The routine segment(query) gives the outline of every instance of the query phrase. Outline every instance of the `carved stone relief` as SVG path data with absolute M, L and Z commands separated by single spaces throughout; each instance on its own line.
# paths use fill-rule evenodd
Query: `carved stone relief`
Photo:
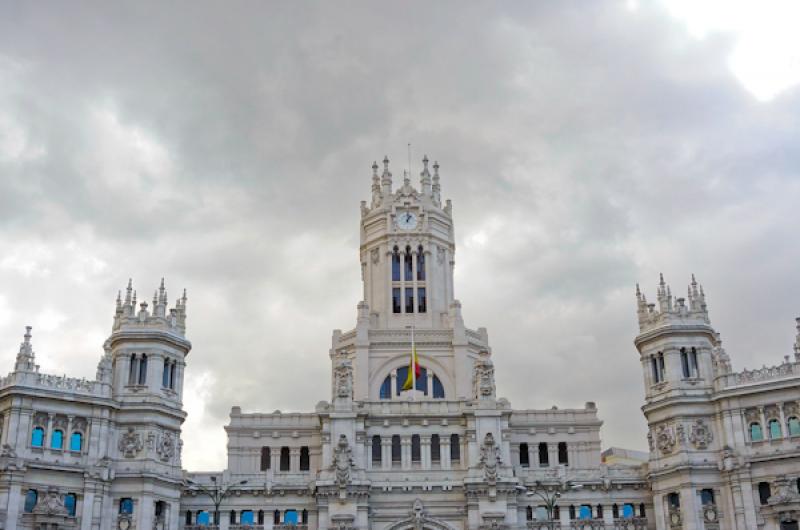
M 706 449 L 710 444 L 713 439 L 713 435 L 709 425 L 706 424 L 703 419 L 699 419 L 692 425 L 688 440 L 698 449 Z
M 336 397 L 345 398 L 351 398 L 353 390 L 353 370 L 351 361 L 346 359 L 338 361 L 334 371 L 334 392 Z
M 351 480 L 351 472 L 354 465 L 351 448 L 346 436 L 342 433 L 334 450 L 333 465 L 335 473 L 335 478 L 337 483 L 340 488 L 346 487 Z
M 662 424 L 656 427 L 656 444 L 659 450 L 664 454 L 668 454 L 672 452 L 676 443 L 675 437 L 670 427 Z
M 491 484 L 495 484 L 497 479 L 498 472 L 498 468 L 502 463 L 500 448 L 496 443 L 492 434 L 487 432 L 481 447 L 479 464 L 484 468 L 484 477 L 487 482 Z
M 143 443 L 141 435 L 133 430 L 130 426 L 127 431 L 121 435 L 118 445 L 118 448 L 125 458 L 134 458 L 143 448 Z
M 487 358 L 476 361 L 473 376 L 474 393 L 476 399 L 485 399 L 495 397 L 495 391 L 494 368 L 491 361 Z

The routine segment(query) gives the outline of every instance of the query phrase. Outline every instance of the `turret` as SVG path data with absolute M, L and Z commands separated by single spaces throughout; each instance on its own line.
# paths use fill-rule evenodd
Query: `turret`
M 39 366 L 35 364 L 35 354 L 32 348 L 31 339 L 32 335 L 31 334 L 32 326 L 26 326 L 26 332 L 24 335 L 24 339 L 20 346 L 16 359 L 14 371 L 17 372 L 39 372 Z
M 657 290 L 657 304 L 648 303 L 645 296 L 636 285 L 637 311 L 640 333 L 634 341 L 640 353 L 648 400 L 674 393 L 696 394 L 709 392 L 716 370 L 729 370 L 730 363 L 721 347 L 718 335 L 711 326 L 703 287 L 699 285 L 693 274 L 687 292 L 687 298 L 675 297 L 661 274 Z M 711 362 L 714 355 L 718 357 L 717 362 Z
M 115 397 L 122 400 L 131 399 L 140 401 L 146 394 L 162 400 L 169 405 L 180 409 L 185 358 L 191 348 L 190 342 L 185 337 L 187 292 L 177 299 L 174 308 L 168 309 L 168 296 L 163 280 L 154 294 L 152 307 L 144 300 L 136 308 L 136 294 L 130 279 L 127 285 L 125 299 L 118 294 L 111 336 L 105 341 L 106 357 L 110 357 L 113 368 L 113 391 Z M 104 370 L 104 366 L 98 366 L 98 374 Z

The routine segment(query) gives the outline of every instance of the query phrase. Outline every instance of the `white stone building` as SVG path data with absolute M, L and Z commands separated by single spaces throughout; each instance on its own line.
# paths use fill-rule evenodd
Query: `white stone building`
M 637 291 L 640 332 L 635 341 L 641 357 L 646 393 L 644 412 L 650 428 L 650 454 L 645 464 L 619 449 L 602 463 L 599 420 L 594 402 L 580 409 L 514 410 L 506 399 L 497 398 L 487 330 L 466 328 L 453 288 L 454 232 L 451 202 L 442 202 L 437 163 L 431 176 L 426 158 L 418 189 L 407 179 L 395 190 L 386 158 L 382 173 L 373 165 L 371 203 L 362 202 L 360 262 L 364 289 L 353 330 L 334 330 L 330 349 L 332 394 L 310 413 L 246 412 L 234 405 L 229 416 L 227 469 L 214 474 L 181 472 L 182 370 L 191 344 L 185 339 L 186 297 L 168 314 L 163 283 L 149 312 L 146 302 L 138 310 L 129 285 L 125 300 L 118 300 L 113 330 L 94 382 L 39 374 L 27 334 L 13 372 L 0 383 L 2 426 L 0 466 L 0 519 L 6 528 L 150 529 L 189 530 L 212 528 L 408 530 L 551 529 L 796 529 L 800 510 L 799 490 L 800 321 L 794 359 L 773 368 L 735 373 L 709 320 L 703 290 L 692 280 L 688 299 L 674 299 L 662 280 L 658 293 L 658 310 Z M 410 369 L 412 344 L 418 359 L 418 370 Z

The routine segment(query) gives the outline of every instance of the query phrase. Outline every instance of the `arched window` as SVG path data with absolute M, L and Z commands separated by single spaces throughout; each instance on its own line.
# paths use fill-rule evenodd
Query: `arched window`
M 579 519 L 591 519 L 592 517 L 592 509 L 590 505 L 581 505 L 579 508 Z
M 421 449 L 420 436 L 417 434 L 413 434 L 411 438 L 411 456 L 412 462 L 420 462 L 421 458 Z
M 44 441 L 44 432 L 45 432 L 43 428 L 38 426 L 33 429 L 31 437 L 31 447 L 43 447 Z
M 382 463 L 382 443 L 380 435 L 373 435 L 371 445 L 371 458 L 373 463 Z
M 396 395 L 400 395 L 409 373 L 408 366 L 401 366 L 396 371 Z M 423 367 L 420 367 L 420 373 L 418 377 L 416 377 L 416 389 L 427 395 L 427 369 Z
M 460 461 L 460 439 L 458 434 L 452 434 L 450 441 L 450 455 L 451 461 Z
M 24 510 L 25 513 L 31 513 L 35 507 L 38 501 L 38 494 L 37 490 L 33 489 L 29 489 L 26 493 L 25 499 Z
M 231 510 L 229 514 L 229 522 L 231 525 L 235 525 L 237 523 L 236 512 L 235 510 Z
M 310 455 L 308 446 L 303 446 L 300 450 L 299 462 L 300 470 L 303 471 L 308 471 L 310 468 Z
M 768 427 L 769 431 L 770 439 L 778 439 L 782 438 L 782 433 L 780 421 L 777 419 L 771 419 L 768 423 Z
M 570 505 L 568 509 L 569 511 L 569 519 L 571 520 L 575 519 L 576 515 L 576 510 L 574 505 Z
M 404 280 L 408 282 L 413 280 L 413 273 L 412 252 L 410 246 L 406 246 L 404 257 L 404 272 Z M 405 311 L 408 312 L 413 312 L 413 307 L 411 311 Z
M 791 417 L 787 420 L 788 428 L 789 437 L 790 436 L 800 435 L 800 420 L 796 417 Z
M 635 512 L 634 507 L 632 504 L 625 504 L 623 505 L 622 516 L 624 518 L 632 518 L 635 516 Z
M 417 281 L 425 281 L 425 256 L 424 251 L 422 246 L 420 245 L 417 252 Z
M 196 518 L 196 522 L 198 526 L 208 526 L 210 523 L 210 517 L 208 512 L 202 510 L 198 512 Z
M 301 524 L 308 524 L 308 513 L 307 509 L 303 509 L 301 513 Z
M 76 431 L 71 434 L 70 439 L 70 451 L 78 452 L 82 451 L 82 433 Z
M 538 444 L 538 448 L 539 466 L 542 467 L 549 467 L 549 456 L 548 445 L 545 441 Z
M 251 526 L 255 524 L 255 516 L 253 510 L 245 510 L 241 512 L 240 520 L 240 524 L 243 525 Z
M 138 362 L 136 354 L 131 354 L 129 362 L 129 374 L 128 385 L 135 385 L 138 380 Z
M 173 390 L 175 389 L 175 377 L 177 366 L 177 362 L 173 361 L 171 364 L 170 369 L 170 373 L 169 388 Z
M 401 277 L 400 272 L 401 267 L 400 266 L 400 257 L 399 250 L 396 245 L 393 250 L 392 257 L 392 281 L 400 281 Z
M 519 460 L 521 467 L 529 467 L 529 452 L 527 443 L 521 443 L 519 446 Z
M 139 365 L 139 372 L 138 385 L 145 385 L 147 376 L 147 355 L 142 353 L 141 359 Z
M 59 430 L 54 430 L 52 434 L 51 441 L 51 449 L 63 449 L 63 431 Z
M 431 462 L 441 462 L 441 457 L 440 436 L 437 434 L 433 434 L 431 437 Z
M 603 506 L 600 504 L 599 503 L 596 507 L 596 518 L 601 519 L 603 518 Z
M 758 491 L 760 503 L 762 505 L 767 505 L 768 501 L 771 496 L 771 488 L 769 482 L 758 482 Z
M 290 471 L 290 451 L 289 447 L 281 447 L 280 460 L 280 471 Z
M 433 380 L 433 399 L 445 399 L 445 393 L 444 388 L 439 378 L 434 373 Z
M 560 507 L 558 506 L 554 506 L 553 509 L 553 520 L 556 521 L 560 520 Z
M 399 435 L 393 435 L 391 439 L 391 450 L 392 462 L 401 462 L 401 440 Z
M 170 374 L 170 362 L 168 359 L 164 359 L 162 377 L 162 387 L 169 388 Z
M 264 510 L 259 510 L 257 513 L 257 524 L 262 525 L 266 524 L 265 523 L 265 515 Z
M 559 464 L 568 465 L 568 455 L 567 446 L 566 442 L 558 442 L 558 460 Z
M 691 375 L 689 364 L 689 360 L 687 352 L 685 348 L 680 348 L 680 356 L 683 375 L 684 378 L 689 378 Z
M 526 509 L 526 520 L 533 520 L 533 510 L 531 506 L 527 506 Z
M 639 508 L 639 516 L 643 518 L 646 517 L 645 506 L 645 504 L 644 503 L 640 503 Z
M 756 422 L 750 424 L 750 435 L 751 441 L 759 441 L 763 440 L 763 434 L 762 429 L 760 424 Z
M 281 520 L 280 516 L 280 512 L 279 510 L 275 510 L 273 514 L 273 524 L 276 525 L 280 524 Z
M 191 510 L 187 510 L 185 514 L 185 525 L 191 525 L 192 523 L 192 514 Z
M 271 465 L 270 461 L 271 459 L 271 452 L 269 447 L 265 446 L 261 447 L 260 460 L 260 470 L 263 471 L 270 469 Z
M 619 508 L 617 504 L 616 503 L 612 505 L 612 518 L 616 519 L 619 518 Z
M 386 376 L 380 388 L 379 399 L 391 399 L 391 376 Z
M 64 506 L 67 512 L 70 517 L 75 517 L 76 513 L 76 495 L 73 493 L 67 493 L 64 497 Z
M 296 510 L 292 509 L 287 509 L 284 513 L 284 524 L 295 525 L 298 523 L 298 514 Z

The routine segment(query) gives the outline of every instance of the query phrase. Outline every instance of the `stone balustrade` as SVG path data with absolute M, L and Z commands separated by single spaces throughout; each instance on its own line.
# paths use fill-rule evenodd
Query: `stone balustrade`
M 777 380 L 794 376 L 800 376 L 800 362 L 791 362 L 787 361 L 779 365 L 773 366 L 763 366 L 762 368 L 751 370 L 746 369 L 740 372 L 727 374 L 719 378 L 721 388 L 727 388 L 754 383 Z

